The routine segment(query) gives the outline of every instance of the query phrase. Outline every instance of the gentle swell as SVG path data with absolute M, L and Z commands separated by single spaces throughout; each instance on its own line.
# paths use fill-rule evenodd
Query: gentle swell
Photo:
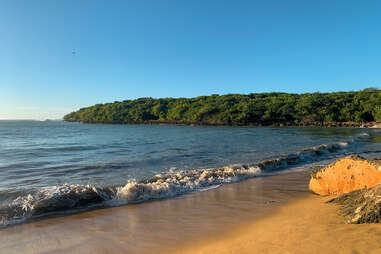
M 346 141 L 332 144 L 325 144 L 310 148 L 304 149 L 296 153 L 289 154 L 275 159 L 267 160 L 252 164 L 248 164 L 232 165 L 220 168 L 211 169 L 178 171 L 159 174 L 149 179 L 141 181 L 130 181 L 124 186 L 101 187 L 65 184 L 60 186 L 47 187 L 29 192 L 14 199 L 6 204 L 0 205 L 0 226 L 6 226 L 10 224 L 19 223 L 31 218 L 39 217 L 45 215 L 65 211 L 74 211 L 80 209 L 89 209 L 100 206 L 104 207 L 121 205 L 171 197 L 183 194 L 215 187 L 224 184 L 236 182 L 251 178 L 270 171 L 277 170 L 301 163 L 312 161 L 326 154 L 332 153 L 349 145 Z

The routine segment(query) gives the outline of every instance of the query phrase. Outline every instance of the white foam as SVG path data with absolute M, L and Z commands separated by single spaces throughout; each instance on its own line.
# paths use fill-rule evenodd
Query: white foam
M 283 168 L 303 162 L 313 162 L 319 157 L 346 147 L 352 142 L 339 142 L 331 144 L 325 144 L 309 148 L 273 159 L 263 161 L 249 165 L 245 164 L 238 164 L 212 169 L 177 170 L 172 169 L 165 173 L 157 174 L 152 178 L 142 181 L 130 180 L 123 186 L 101 188 L 88 185 L 81 185 L 65 184 L 58 186 L 46 187 L 36 191 L 31 192 L 17 198 L 6 208 L 1 207 L 0 212 L 0 225 L 5 225 L 10 223 L 19 222 L 27 218 L 38 215 L 57 211 L 75 209 L 92 205 L 107 205 L 111 206 L 142 202 L 150 200 L 166 198 L 196 191 L 203 191 L 216 188 L 222 185 L 240 181 Z
M 141 202 L 153 199 L 158 199 L 170 197 L 185 193 L 203 190 L 212 186 L 218 186 L 222 184 L 230 183 L 253 177 L 262 170 L 258 167 L 248 167 L 244 165 L 231 167 L 226 167 L 215 169 L 180 171 L 173 173 L 170 172 L 156 175 L 152 180 L 140 182 L 130 181 L 124 186 L 116 188 L 116 194 L 115 201 L 123 203 L 130 203 Z

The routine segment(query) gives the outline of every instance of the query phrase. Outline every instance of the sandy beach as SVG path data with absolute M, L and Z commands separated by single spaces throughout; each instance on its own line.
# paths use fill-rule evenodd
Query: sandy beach
M 13 226 L 0 230 L 0 253 L 14 254 L 21 253 L 130 253 L 381 253 L 381 225 L 346 225 L 337 213 L 337 205 L 324 203 L 328 199 L 310 194 L 307 188 L 309 174 L 306 170 L 265 177 L 260 177 L 210 190 L 160 201 L 105 209 L 39 220 L 24 224 Z
M 303 198 L 281 207 L 272 215 L 263 219 L 259 219 L 251 223 L 222 236 L 217 237 L 213 240 L 209 240 L 189 247 L 180 253 L 201 253 L 205 254 L 218 253 L 267 253 L 271 254 L 284 253 L 357 253 L 381 253 L 381 225 L 377 224 L 363 224 L 359 225 L 345 224 L 337 212 L 337 205 L 324 203 L 330 198 L 319 197 L 311 194 L 307 198 Z

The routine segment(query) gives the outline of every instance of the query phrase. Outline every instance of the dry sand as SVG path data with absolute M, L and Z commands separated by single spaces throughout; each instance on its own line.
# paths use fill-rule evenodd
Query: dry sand
M 268 253 L 274 254 L 297 253 L 306 253 L 310 254 L 319 253 L 346 253 L 350 254 L 363 253 L 381 253 L 381 224 L 363 224 L 359 225 L 345 224 L 337 212 L 337 205 L 324 203 L 329 199 L 311 195 L 307 197 L 288 204 L 281 207 L 272 215 L 268 217 L 254 221 L 246 226 L 241 227 L 215 239 L 209 239 L 188 247 L 180 253 L 205 254 L 218 253 L 222 254 L 229 253 L 238 253 L 242 254 L 249 253 L 259 253 L 263 254 Z

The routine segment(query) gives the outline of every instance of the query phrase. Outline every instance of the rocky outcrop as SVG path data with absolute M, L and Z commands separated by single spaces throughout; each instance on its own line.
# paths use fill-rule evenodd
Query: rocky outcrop
M 315 193 L 321 195 L 339 195 L 366 188 L 370 188 L 375 186 L 381 182 L 381 159 L 367 159 L 357 156 L 350 156 L 338 160 L 324 168 L 311 172 L 311 179 L 309 185 L 310 190 Z
M 365 127 L 369 128 L 381 128 L 381 123 L 379 122 L 371 122 L 373 123 L 369 123 L 368 126 Z
M 376 187 L 369 189 L 358 190 L 341 196 L 330 201 L 331 202 L 341 205 L 340 210 L 347 222 L 356 224 L 363 223 L 381 223 L 381 184 L 378 184 Z

